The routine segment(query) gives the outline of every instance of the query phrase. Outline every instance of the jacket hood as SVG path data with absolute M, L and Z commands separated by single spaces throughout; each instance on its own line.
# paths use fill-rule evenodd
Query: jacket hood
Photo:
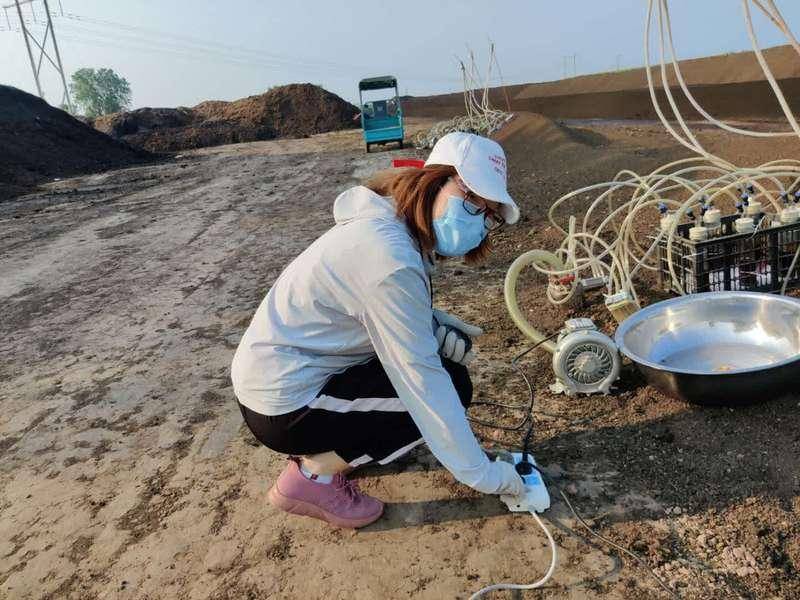
M 390 198 L 382 197 L 363 185 L 347 189 L 335 199 L 333 211 L 335 222 L 341 224 L 361 219 L 378 218 L 386 218 L 397 219 L 395 204 Z
M 397 221 L 401 219 L 397 215 L 394 201 L 390 198 L 381 196 L 364 186 L 356 186 L 345 191 L 336 198 L 333 211 L 336 224 L 343 224 L 363 219 L 373 219 L 377 218 Z M 429 275 L 435 272 L 435 254 L 431 253 L 423 258 L 423 263 L 425 270 Z M 417 249 L 419 248 L 417 241 L 412 236 L 412 242 Z

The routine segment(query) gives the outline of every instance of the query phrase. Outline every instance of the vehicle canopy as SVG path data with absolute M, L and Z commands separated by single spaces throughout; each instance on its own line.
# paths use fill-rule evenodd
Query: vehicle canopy
M 360 91 L 390 88 L 397 88 L 397 79 L 393 76 L 382 76 L 378 77 L 374 77 L 362 79 L 359 83 L 359 89 Z

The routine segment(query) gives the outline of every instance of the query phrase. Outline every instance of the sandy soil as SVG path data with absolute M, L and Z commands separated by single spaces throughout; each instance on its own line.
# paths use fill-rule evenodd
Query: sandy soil
M 478 495 L 455 482 L 424 449 L 386 468 L 362 470 L 359 485 L 388 502 L 385 518 L 356 533 L 277 513 L 264 498 L 284 459 L 257 444 L 243 425 L 230 388 L 228 369 L 232 353 L 258 302 L 286 263 L 332 223 L 331 206 L 335 195 L 409 150 L 364 154 L 358 131 L 193 151 L 163 163 L 51 183 L 45 192 L 0 204 L 0 289 L 4 310 L 0 325 L 0 598 L 209 598 L 462 598 L 491 581 L 537 579 L 550 558 L 543 537 L 530 516 L 509 514 L 496 498 Z M 660 396 L 628 370 L 615 396 L 572 399 L 550 394 L 549 358 L 541 353 L 524 363 L 537 388 L 535 455 L 594 527 L 633 549 L 685 598 L 795 598 L 800 596 L 800 434 L 797 395 L 746 410 L 700 409 Z M 501 291 L 505 267 L 522 250 L 554 242 L 541 211 L 564 191 L 611 177 L 621 166 L 644 170 L 685 154 L 652 124 L 595 122 L 546 143 L 508 139 L 513 188 L 528 216 L 519 226 L 498 236 L 496 255 L 480 269 L 445 263 L 435 282 L 437 303 L 483 325 L 488 332 L 475 344 L 481 354 L 473 369 L 477 399 L 524 404 L 523 386 L 507 364 L 526 344 L 505 314 Z M 562 555 L 552 585 L 530 598 L 652 598 L 665 596 L 643 569 L 589 538 L 560 501 L 544 516 L 553 529 Z M 545 330 L 573 314 L 591 315 L 608 331 L 613 326 L 596 304 L 562 311 L 541 303 L 541 286 L 528 286 L 523 300 Z M 791 145 L 735 146 L 728 136 L 706 133 L 711 148 L 731 149 L 743 163 L 798 151 Z M 511 426 L 521 413 L 477 406 L 472 415 Z M 520 434 L 475 427 L 487 444 L 518 445 Z

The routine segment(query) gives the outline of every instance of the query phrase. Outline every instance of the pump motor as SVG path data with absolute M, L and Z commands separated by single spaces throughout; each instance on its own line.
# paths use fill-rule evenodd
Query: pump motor
M 568 319 L 558 337 L 553 357 L 553 368 L 557 382 L 550 387 L 554 393 L 564 393 L 569 396 L 597 393 L 608 394 L 613 383 L 618 379 L 621 361 L 616 345 L 612 339 L 600 332 L 592 320 L 587 318 Z

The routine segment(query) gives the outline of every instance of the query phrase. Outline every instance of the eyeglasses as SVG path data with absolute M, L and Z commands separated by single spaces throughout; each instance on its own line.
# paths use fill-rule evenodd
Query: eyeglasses
M 469 197 L 474 194 L 471 192 L 466 192 L 467 197 L 463 199 L 462 203 L 465 210 L 468 214 L 475 216 L 484 214 L 484 225 L 488 231 L 495 231 L 499 229 L 505 224 L 505 220 L 500 215 L 493 211 L 491 211 L 486 207 L 480 207 L 469 201 Z

